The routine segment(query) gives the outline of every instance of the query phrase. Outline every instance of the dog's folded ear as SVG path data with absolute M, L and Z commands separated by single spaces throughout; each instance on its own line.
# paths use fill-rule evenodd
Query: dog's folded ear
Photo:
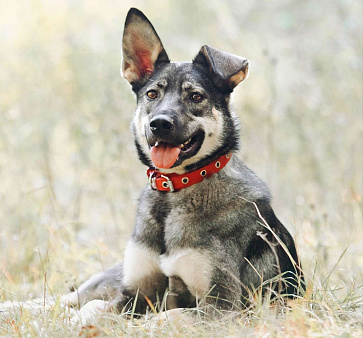
M 164 49 L 160 39 L 151 23 L 142 12 L 132 7 L 127 14 L 123 36 L 122 51 L 122 74 L 133 87 L 134 89 L 143 85 L 152 74 L 157 63 L 169 63 L 170 61 L 167 54 Z
M 199 52 L 193 61 L 194 64 L 199 64 L 207 68 L 210 72 L 215 85 L 224 91 L 228 92 L 232 92 L 235 87 L 242 81 L 248 77 L 249 61 L 245 58 L 234 55 L 217 49 L 207 45 L 204 45 Z

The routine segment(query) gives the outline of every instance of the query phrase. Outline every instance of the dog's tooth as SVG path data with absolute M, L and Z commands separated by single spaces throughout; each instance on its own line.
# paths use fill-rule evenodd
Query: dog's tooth
M 159 142 L 158 141 L 155 143 L 155 147 L 158 147 L 159 146 Z
M 188 145 L 191 141 L 191 139 L 190 139 L 184 143 L 184 146 Z

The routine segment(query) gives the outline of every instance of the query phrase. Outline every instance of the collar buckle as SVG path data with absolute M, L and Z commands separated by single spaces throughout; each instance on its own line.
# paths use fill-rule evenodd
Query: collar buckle
M 157 190 L 156 182 L 156 178 L 154 176 L 155 172 L 151 172 L 149 175 L 148 181 L 151 189 L 153 190 Z
M 156 182 L 157 178 L 158 180 L 158 184 L 162 183 L 161 184 L 162 188 L 165 189 L 169 189 L 170 192 L 174 192 L 175 190 L 174 186 L 170 178 L 164 175 L 158 174 L 155 172 L 150 172 L 148 180 L 150 188 L 153 190 L 159 190 L 157 185 Z M 159 182 L 161 178 L 162 180 L 163 178 L 162 182 Z

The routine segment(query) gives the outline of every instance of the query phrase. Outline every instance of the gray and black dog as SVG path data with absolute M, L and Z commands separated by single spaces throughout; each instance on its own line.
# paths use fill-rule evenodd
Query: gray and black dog
M 167 309 L 209 305 L 220 310 L 241 309 L 257 294 L 295 298 L 304 290 L 303 279 L 293 239 L 289 233 L 276 217 L 270 205 L 271 197 L 266 186 L 236 155 L 239 145 L 239 129 L 236 117 L 229 107 L 230 95 L 235 87 L 248 76 L 249 63 L 247 59 L 221 51 L 207 45 L 203 46 L 192 63 L 171 63 L 167 54 L 153 26 L 141 11 L 132 8 L 127 15 L 123 37 L 123 51 L 122 74 L 130 84 L 137 98 L 137 107 L 132 126 L 137 150 L 141 162 L 148 167 L 149 184 L 142 192 L 139 199 L 135 228 L 124 253 L 124 262 L 91 278 L 65 299 L 70 303 L 82 305 L 93 299 L 108 300 L 118 311 L 132 304 L 138 313 L 143 313 L 149 305 L 164 297 Z

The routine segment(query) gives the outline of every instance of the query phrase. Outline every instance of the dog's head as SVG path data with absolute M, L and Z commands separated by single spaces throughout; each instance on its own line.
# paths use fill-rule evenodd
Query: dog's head
M 145 165 L 158 168 L 167 173 L 174 172 L 183 173 L 205 165 L 216 158 L 238 148 L 238 132 L 237 123 L 234 117 L 228 109 L 229 97 L 235 86 L 247 77 L 249 63 L 247 59 L 227 53 L 206 45 L 202 47 L 192 63 L 171 63 L 167 54 L 154 28 L 147 18 L 139 10 L 132 8 L 127 15 L 123 37 L 123 49 L 122 74 L 128 80 L 137 96 L 137 105 L 136 112 L 133 122 L 133 130 L 137 149 L 141 160 Z

